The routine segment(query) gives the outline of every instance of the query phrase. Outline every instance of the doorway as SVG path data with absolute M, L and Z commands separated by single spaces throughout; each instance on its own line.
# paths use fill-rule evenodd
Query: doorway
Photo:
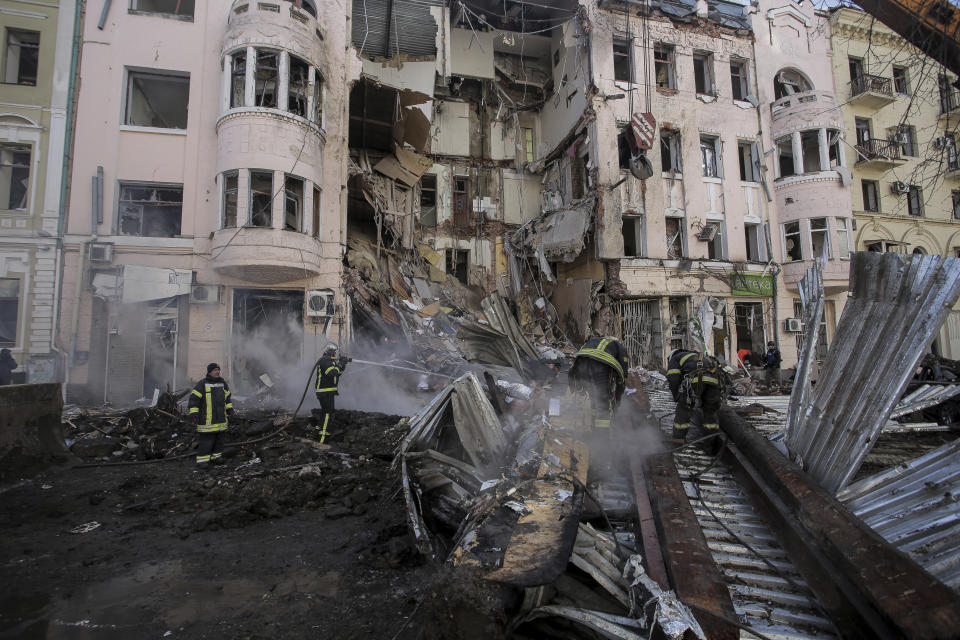
M 303 337 L 303 316 L 304 292 L 300 290 L 233 289 L 233 329 L 231 343 L 231 355 L 230 384 L 238 393 L 249 394 L 259 389 L 259 377 L 265 373 L 273 380 L 281 380 L 285 370 L 300 363 Z

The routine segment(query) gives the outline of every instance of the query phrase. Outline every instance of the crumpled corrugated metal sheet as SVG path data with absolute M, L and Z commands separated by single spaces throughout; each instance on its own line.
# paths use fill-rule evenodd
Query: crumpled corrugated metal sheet
M 804 339 L 800 353 L 787 416 L 787 427 L 788 431 L 799 422 L 802 408 L 809 405 L 813 388 L 810 382 L 810 366 L 813 361 L 824 310 L 824 294 L 822 272 L 820 261 L 816 260 L 800 282 L 799 293 L 803 307 L 803 325 L 805 329 Z
M 908 395 L 904 397 L 891 414 L 890 418 L 895 418 L 938 405 L 955 396 L 960 394 L 960 385 L 943 386 L 939 385 L 923 385 Z
M 960 440 L 956 440 L 906 464 L 897 466 L 848 486 L 837 493 L 837 498 L 886 540 L 910 556 L 930 573 L 955 590 L 960 591 L 960 455 Z
M 412 58 L 430 58 L 436 56 L 436 35 L 438 26 L 430 11 L 430 6 L 443 6 L 443 0 L 353 0 L 351 42 L 365 58 L 393 58 L 403 54 Z
M 960 259 L 929 255 L 904 256 L 891 253 L 859 252 L 852 255 L 850 270 L 850 298 L 847 303 L 819 379 L 808 403 L 801 407 L 798 420 L 787 433 L 787 445 L 792 457 L 798 458 L 806 471 L 828 491 L 836 492 L 855 474 L 902 394 L 925 350 L 960 294 Z

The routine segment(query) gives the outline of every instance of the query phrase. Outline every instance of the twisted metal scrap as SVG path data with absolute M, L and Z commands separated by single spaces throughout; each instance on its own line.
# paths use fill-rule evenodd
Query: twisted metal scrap
M 960 295 L 960 259 L 915 254 L 910 256 L 888 253 L 860 252 L 853 254 L 850 271 L 850 295 L 816 386 L 798 409 L 797 419 L 787 434 L 786 443 L 792 458 L 801 457 L 808 473 L 827 490 L 835 493 L 853 477 L 903 393 L 924 351 Z
M 803 307 L 803 325 L 805 332 L 799 358 L 787 416 L 787 433 L 789 434 L 796 429 L 804 409 L 809 406 L 813 389 L 810 380 L 810 368 L 815 355 L 824 307 L 824 292 L 821 262 L 817 259 L 800 282 L 799 293 Z

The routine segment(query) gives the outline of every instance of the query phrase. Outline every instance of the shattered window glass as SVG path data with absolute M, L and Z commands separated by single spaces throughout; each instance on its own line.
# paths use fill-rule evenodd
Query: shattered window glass
M 774 77 L 775 99 L 779 99 L 790 95 L 811 91 L 813 87 L 807 78 L 795 70 L 787 69 L 779 71 Z
M 720 177 L 720 163 L 718 149 L 718 138 L 711 136 L 701 136 L 700 144 L 702 175 L 705 177 Z
M 695 86 L 697 94 L 715 95 L 713 79 L 713 56 L 709 53 L 695 53 L 693 57 Z
M 786 262 L 799 261 L 803 259 L 799 221 L 783 224 L 785 252 L 784 261 Z
M 223 190 L 222 199 L 223 204 L 222 225 L 224 228 L 237 226 L 238 202 L 238 171 L 224 173 L 222 177 L 223 180 L 222 185 Z
M 747 65 L 746 61 L 737 59 L 731 59 L 730 64 L 730 71 L 733 99 L 740 101 L 746 100 L 749 93 L 749 87 L 747 79 Z
M 125 125 L 186 130 L 187 122 L 190 74 L 168 73 L 153 73 L 129 70 L 128 77 Z
M 231 56 L 231 81 L 230 108 L 245 107 L 246 60 L 246 50 L 241 50 Z
M 683 233 L 683 222 L 681 218 L 665 218 L 667 256 L 668 259 L 679 259 L 684 257 L 682 231 Z
M 814 258 L 819 258 L 822 256 L 830 257 L 829 240 L 829 236 L 827 218 L 810 218 L 811 244 Z
M 682 173 L 682 161 L 680 155 L 680 136 L 679 132 L 667 130 L 661 130 L 661 163 L 662 171 Z
M 308 82 L 310 65 L 305 61 L 297 57 L 291 55 L 289 66 L 288 101 L 288 110 L 296 115 L 306 118 L 308 114 Z
M 676 89 L 676 84 L 674 62 L 674 46 L 661 43 L 654 46 L 654 54 L 656 85 L 659 88 Z
M 285 230 L 298 232 L 302 230 L 303 198 L 304 194 L 304 181 L 299 178 L 291 176 L 286 176 L 285 180 L 284 193 L 285 208 L 284 227 Z
M 175 237 L 180 235 L 181 231 L 183 196 L 183 186 L 121 183 L 120 190 L 118 227 L 120 235 L 147 237 Z
M 257 50 L 256 55 L 255 90 L 255 105 L 259 107 L 272 108 L 277 108 L 278 104 L 277 100 L 279 69 L 279 53 L 271 50 Z
M 24 211 L 27 207 L 30 180 L 31 146 L 24 144 L 0 143 L 0 208 L 15 211 Z
M 715 221 L 706 226 L 709 227 L 714 227 L 716 232 L 712 240 L 708 241 L 708 259 L 717 260 L 722 260 L 726 259 L 723 240 L 723 229 L 724 225 L 719 221 Z
M 256 227 L 268 228 L 272 226 L 273 178 L 273 171 L 250 171 L 250 225 Z

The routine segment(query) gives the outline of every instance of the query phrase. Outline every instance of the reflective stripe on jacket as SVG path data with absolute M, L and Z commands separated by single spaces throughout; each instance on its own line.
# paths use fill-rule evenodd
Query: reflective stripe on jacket
M 321 358 L 317 367 L 316 390 L 317 393 L 329 392 L 338 393 L 338 380 L 343 370 L 333 358 L 325 355 Z
M 197 384 L 192 391 L 188 404 L 188 415 L 199 415 L 198 432 L 213 432 L 226 430 L 228 425 L 227 416 L 227 411 L 233 408 L 232 402 L 230 398 L 231 393 L 227 384 L 222 378 L 213 379 L 208 376 Z
M 610 367 L 616 372 L 619 385 L 625 384 L 626 372 L 628 365 L 626 353 L 621 343 L 614 338 L 606 337 L 602 338 L 592 338 L 587 341 L 576 354 L 575 358 L 585 357 L 602 362 Z
M 671 357 L 668 362 L 667 380 L 674 400 L 678 400 L 680 388 L 683 380 L 687 377 L 693 384 L 707 384 L 717 386 L 721 385 L 720 377 L 722 375 L 719 362 L 714 357 L 694 351 L 683 350 L 678 352 Z

